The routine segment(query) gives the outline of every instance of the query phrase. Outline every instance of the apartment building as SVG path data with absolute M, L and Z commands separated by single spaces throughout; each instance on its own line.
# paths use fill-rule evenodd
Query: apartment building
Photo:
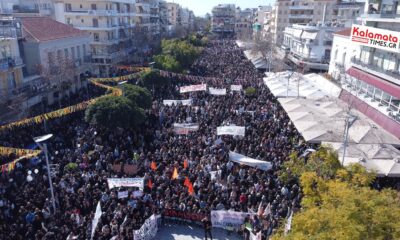
M 136 26 L 140 28 L 141 32 L 151 37 L 159 36 L 160 32 L 160 26 L 159 5 L 159 1 L 157 0 L 135 0 L 135 5 L 134 3 L 135 9 L 134 14 L 135 18 L 135 22 Z
M 251 37 L 253 29 L 253 24 L 256 13 L 256 9 L 253 9 L 247 8 L 243 10 L 239 7 L 236 8 L 235 25 L 235 33 L 241 38 L 247 37 Z
M 234 4 L 219 4 L 212 9 L 212 20 L 211 27 L 213 32 L 219 34 L 232 34 L 235 32 L 236 20 L 236 9 Z
M 284 32 L 285 28 L 293 24 L 301 24 L 325 22 L 333 21 L 335 18 L 335 5 L 337 4 L 337 0 L 277 0 L 273 13 L 274 21 L 271 25 L 271 31 L 273 35 L 274 40 L 277 45 L 281 45 L 283 40 Z
M 20 26 L 18 22 L 13 17 L 7 16 L 0 16 L 0 103 L 8 100 L 17 94 L 18 89 L 23 83 L 23 73 L 22 68 L 24 64 L 20 55 L 19 47 L 18 43 L 22 36 Z
M 170 2 L 166 2 L 168 14 L 167 13 L 168 25 L 177 26 L 181 21 L 181 7 L 179 4 Z
M 129 55 L 133 53 L 135 49 L 132 40 L 135 34 L 143 34 L 148 32 L 153 25 L 150 21 L 150 5 L 146 2 L 137 0 L 137 3 L 129 0 L 94 0 L 90 1 L 72 0 L 60 0 L 55 3 L 55 17 L 57 21 L 87 32 L 91 38 L 89 49 L 92 55 L 92 64 L 96 65 L 95 72 L 101 76 L 108 76 L 110 71 L 111 66 L 127 60 Z
M 341 98 L 369 117 L 385 129 L 400 138 L 400 48 L 399 44 L 400 34 L 400 8 L 397 1 L 393 0 L 385 1 L 373 1 L 367 0 L 363 14 L 359 19 L 362 25 L 355 25 L 345 33 L 335 35 L 332 55 L 330 73 L 340 81 L 344 90 Z M 351 51 L 342 51 L 345 48 Z
M 305 71 L 312 70 L 321 70 L 325 71 L 329 69 L 329 63 L 331 52 L 333 37 L 333 33 L 344 28 L 333 26 L 330 24 L 321 24 L 314 26 L 310 24 L 306 25 L 293 24 L 291 27 L 286 27 L 284 33 L 284 40 L 282 44 L 288 51 L 287 58 L 297 66 Z
M 181 26 L 186 29 L 189 30 L 193 28 L 194 20 L 194 15 L 193 11 L 192 11 L 187 8 L 181 8 L 180 12 L 181 20 Z
M 12 14 L 16 17 L 25 16 L 48 16 L 50 17 L 54 15 L 53 0 L 0 0 L 0 12 L 4 14 Z

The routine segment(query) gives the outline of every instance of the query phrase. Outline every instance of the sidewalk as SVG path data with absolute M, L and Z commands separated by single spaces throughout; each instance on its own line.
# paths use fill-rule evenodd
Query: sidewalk
M 154 239 L 163 240 L 200 240 L 204 239 L 204 233 L 203 229 L 195 225 L 175 225 L 167 224 L 161 228 Z M 242 237 L 235 233 L 231 233 L 229 236 L 227 231 L 222 229 L 216 228 L 212 229 L 213 240 L 242 240 Z

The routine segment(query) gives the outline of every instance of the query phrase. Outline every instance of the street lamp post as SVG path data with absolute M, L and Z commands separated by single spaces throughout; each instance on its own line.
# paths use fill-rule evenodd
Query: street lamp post
M 343 166 L 344 166 L 344 162 L 345 158 L 346 150 L 348 142 L 348 139 L 349 129 L 357 119 L 357 116 L 349 115 L 346 119 L 345 133 L 343 147 L 342 165 Z
M 127 81 L 121 81 L 123 82 L 119 82 L 118 85 L 121 86 L 122 92 L 122 96 L 125 96 L 125 92 L 122 86 L 123 85 L 129 82 Z
M 54 192 L 51 175 L 50 171 L 50 167 L 48 155 L 48 150 L 46 142 L 45 144 L 44 142 L 49 139 L 54 135 L 52 134 L 48 134 L 46 135 L 34 138 L 33 139 L 40 149 L 45 152 L 45 155 L 47 170 L 51 195 L 52 200 L 53 212 L 54 213 L 56 212 L 56 208 L 55 201 Z M 43 141 L 43 145 L 42 143 Z

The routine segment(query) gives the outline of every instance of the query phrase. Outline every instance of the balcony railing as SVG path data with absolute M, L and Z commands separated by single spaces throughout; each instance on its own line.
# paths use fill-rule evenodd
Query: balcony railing
M 387 75 L 392 77 L 396 79 L 400 79 L 400 71 L 398 70 L 390 70 L 384 69 L 381 67 L 377 66 L 373 64 L 368 64 L 361 61 L 360 59 L 356 58 L 352 58 L 351 61 L 354 64 L 360 66 L 364 68 L 370 69 L 379 73 Z
M 0 71 L 5 71 L 11 68 L 12 68 L 24 65 L 23 64 L 23 62 L 21 58 L 17 57 L 9 57 L 1 59 L 0 60 Z

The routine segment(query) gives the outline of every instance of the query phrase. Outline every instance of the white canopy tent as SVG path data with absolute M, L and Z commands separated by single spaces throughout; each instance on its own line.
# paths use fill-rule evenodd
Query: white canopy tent
M 311 74 L 303 75 L 296 72 L 292 73 L 288 71 L 283 72 L 273 73 L 266 73 L 266 77 L 264 78 L 264 82 L 270 90 L 274 95 L 276 97 L 299 97 L 313 99 L 319 99 L 325 97 L 338 97 L 341 92 L 341 88 L 337 86 L 333 83 L 322 76 L 313 73 Z
M 346 155 L 344 161 L 344 165 L 346 166 L 353 163 L 358 163 L 362 165 L 366 168 L 371 171 L 375 171 L 378 176 L 400 177 L 400 151 L 394 147 L 390 145 L 386 144 L 348 144 L 346 151 Z M 339 160 L 341 161 L 343 157 L 343 144 L 340 143 L 324 142 L 323 145 L 330 146 L 337 151 L 339 156 Z
M 256 52 L 255 52 L 251 50 L 245 50 L 244 53 L 247 59 L 251 61 L 254 66 L 258 69 L 265 69 L 268 67 L 268 63 L 267 62 L 263 57 L 260 51 Z
M 279 98 L 278 100 L 287 113 L 289 117 L 298 130 L 303 136 L 306 141 L 314 143 L 329 142 L 343 142 L 348 108 L 347 104 L 338 99 L 332 99 L 326 98 L 317 100 L 297 98 Z M 351 115 L 357 116 L 357 119 L 349 129 L 348 139 L 349 143 L 366 144 L 387 144 L 400 146 L 400 140 L 395 137 L 382 128 L 374 124 L 374 122 L 355 110 L 350 110 Z

